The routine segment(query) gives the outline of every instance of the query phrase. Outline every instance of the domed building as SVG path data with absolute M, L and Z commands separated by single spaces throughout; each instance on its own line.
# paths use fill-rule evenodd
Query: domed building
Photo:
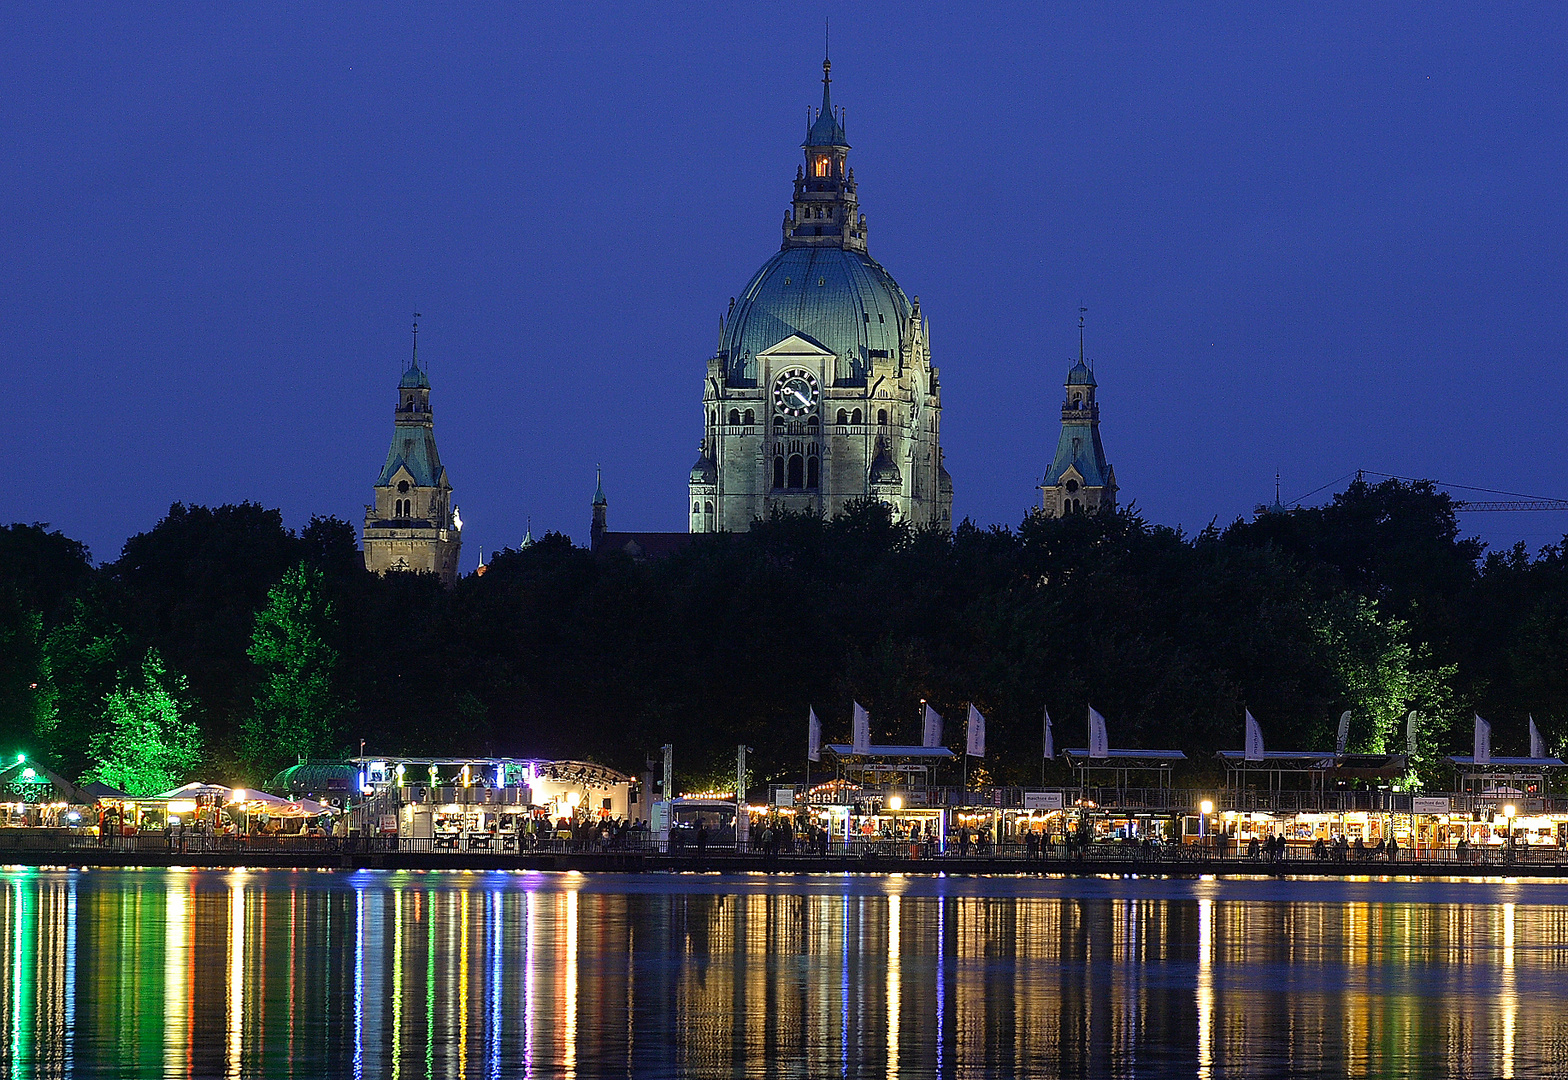
M 762 266 L 729 309 L 715 355 L 709 360 L 704 392 L 705 436 L 690 479 L 690 532 L 741 531 L 778 509 L 836 515 L 851 501 L 871 497 L 892 506 L 898 521 L 950 528 L 952 491 L 940 448 L 940 383 L 930 359 L 927 322 L 893 277 L 867 253 L 867 219 L 859 211 L 856 179 L 845 163 L 850 146 L 830 99 L 830 62 L 824 61 L 823 104 L 802 143 L 806 163 L 797 169 L 792 204 L 784 219 L 782 249 Z

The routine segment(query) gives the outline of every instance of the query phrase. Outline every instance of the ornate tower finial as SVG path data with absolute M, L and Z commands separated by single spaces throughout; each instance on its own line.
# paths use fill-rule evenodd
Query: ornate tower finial
M 1079 324 L 1080 336 L 1080 355 L 1079 360 L 1080 364 L 1084 363 L 1084 339 L 1085 317 L 1087 310 L 1080 299 L 1079 313 L 1080 312 Z
M 420 313 L 414 313 L 412 333 L 413 343 L 411 365 L 413 367 L 417 367 L 417 344 L 418 324 L 417 320 L 422 317 Z

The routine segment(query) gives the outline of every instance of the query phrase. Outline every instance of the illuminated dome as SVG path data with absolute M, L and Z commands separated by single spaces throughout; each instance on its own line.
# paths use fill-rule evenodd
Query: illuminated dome
M 724 353 L 728 376 L 733 383 L 755 383 L 757 354 L 796 334 L 845 359 L 849 377 L 843 384 L 862 384 L 873 357 L 896 357 L 900 344 L 900 330 L 910 311 L 910 303 L 900 287 L 882 266 L 864 252 L 837 247 L 791 247 L 780 251 L 758 271 L 739 298 L 726 330 Z

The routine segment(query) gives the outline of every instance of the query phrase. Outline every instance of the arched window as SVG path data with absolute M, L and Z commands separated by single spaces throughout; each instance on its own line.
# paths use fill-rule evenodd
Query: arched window
M 886 425 L 888 422 L 888 414 L 886 409 L 878 409 L 877 422 L 880 425 Z
M 862 411 L 858 408 L 853 411 L 851 418 L 851 423 L 855 425 L 859 425 L 863 422 Z
M 783 489 L 785 481 L 785 463 L 783 457 L 776 457 L 774 463 L 773 487 L 776 489 Z
M 820 486 L 820 469 L 818 456 L 811 456 L 807 458 L 806 481 L 806 488 L 815 490 Z
M 696 514 L 700 512 L 700 505 L 698 501 L 694 501 L 692 509 L 693 514 Z
M 1082 407 L 1082 397 L 1074 395 L 1072 406 L 1073 410 L 1080 410 Z
M 803 467 L 805 462 L 800 454 L 790 456 L 788 464 L 788 487 L 792 489 L 801 489 L 804 485 Z
M 848 423 L 848 414 L 846 410 L 840 409 L 837 413 L 836 423 L 840 425 L 844 425 Z
M 820 426 L 819 417 L 813 415 L 808 418 L 807 423 L 808 428 L 817 428 Z
M 409 482 L 405 480 L 399 482 L 397 490 L 401 493 L 407 493 L 409 489 Z
M 705 509 L 705 513 L 710 516 L 714 513 L 713 503 L 710 500 L 704 503 Z
M 755 424 L 755 414 L 753 410 L 749 409 L 745 411 L 744 418 L 744 424 Z
M 783 429 L 785 425 L 785 419 L 781 416 L 775 416 L 773 423 L 774 428 L 779 430 Z
M 734 425 L 739 425 L 741 422 L 741 415 L 738 409 L 732 409 L 729 414 L 729 424 Z
M 1076 480 L 1069 479 L 1066 483 L 1065 486 L 1067 492 L 1072 493 L 1077 492 L 1079 486 Z
M 709 425 L 712 426 L 716 425 L 717 421 L 717 415 L 715 411 L 710 410 L 709 417 Z

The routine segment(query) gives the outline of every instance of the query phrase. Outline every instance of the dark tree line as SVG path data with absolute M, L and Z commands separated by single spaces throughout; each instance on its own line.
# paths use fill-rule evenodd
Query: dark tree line
M 294 534 L 276 512 L 251 504 L 213 508 L 180 505 L 100 567 L 79 543 L 36 524 L 0 529 L 0 752 L 32 752 L 70 776 L 176 768 L 154 745 L 176 710 L 196 724 L 201 775 L 261 782 L 297 756 L 369 751 L 579 756 L 634 770 L 667 741 L 688 784 L 726 776 L 737 742 L 753 746 L 757 780 L 800 773 L 808 708 L 815 707 L 830 739 L 847 740 L 852 700 L 871 710 L 875 742 L 918 742 L 921 699 L 948 717 L 947 743 L 961 749 L 963 715 L 971 700 L 990 718 L 985 778 L 1019 783 L 1040 777 L 1043 709 L 1051 709 L 1059 745 L 1082 745 L 1088 704 L 1107 715 L 1114 746 L 1183 748 L 1209 771 L 1214 749 L 1240 747 L 1243 709 L 1259 717 L 1273 749 L 1331 747 L 1339 713 L 1351 710 L 1353 748 L 1402 748 L 1406 714 L 1419 712 L 1423 769 L 1438 780 L 1438 755 L 1467 746 L 1472 711 L 1493 720 L 1499 753 L 1523 750 L 1530 713 L 1555 747 L 1568 732 L 1568 546 L 1491 553 L 1459 535 L 1453 502 L 1427 483 L 1355 483 L 1324 507 L 1269 513 L 1190 536 L 1145 522 L 1134 512 L 1051 520 L 1030 516 L 1015 530 L 962 525 L 950 534 L 907 529 L 869 502 L 832 521 L 783 515 L 744 534 L 695 537 L 684 552 L 652 562 L 589 553 L 555 533 L 522 551 L 507 551 L 448 591 L 427 575 L 365 573 L 349 524 L 319 517 Z

